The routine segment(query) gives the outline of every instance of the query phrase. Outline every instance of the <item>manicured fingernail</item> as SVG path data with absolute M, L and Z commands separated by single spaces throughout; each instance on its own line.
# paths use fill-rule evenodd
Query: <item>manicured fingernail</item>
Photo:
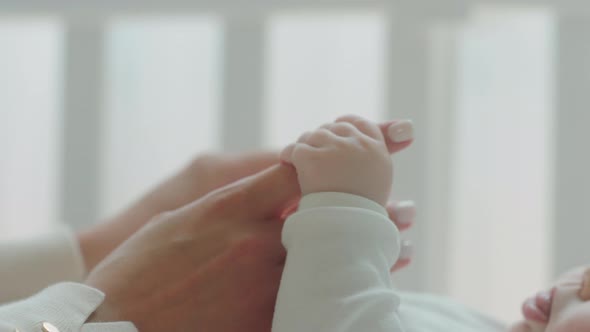
M 409 259 L 413 257 L 414 253 L 414 247 L 411 241 L 407 240 L 404 240 L 401 245 L 400 256 L 399 254 L 399 259 Z
M 413 124 L 411 120 L 403 120 L 395 123 L 391 125 L 388 129 L 388 134 L 391 140 L 395 143 L 400 143 L 408 141 L 413 139 Z
M 395 211 L 396 222 L 401 225 L 408 225 L 414 222 L 416 214 L 416 209 L 414 201 L 401 201 L 397 203 L 394 209 Z

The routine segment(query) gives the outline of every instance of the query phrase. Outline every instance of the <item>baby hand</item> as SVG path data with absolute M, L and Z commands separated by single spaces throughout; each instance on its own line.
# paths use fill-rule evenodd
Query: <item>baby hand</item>
M 282 161 L 293 165 L 296 169 L 301 189 L 303 195 L 318 192 L 342 192 L 362 196 L 383 205 L 387 202 L 391 190 L 392 176 L 392 162 L 382 133 L 378 125 L 359 117 L 347 117 L 333 123 L 327 124 L 314 131 L 303 134 L 295 144 L 291 144 L 282 151 L 281 156 Z

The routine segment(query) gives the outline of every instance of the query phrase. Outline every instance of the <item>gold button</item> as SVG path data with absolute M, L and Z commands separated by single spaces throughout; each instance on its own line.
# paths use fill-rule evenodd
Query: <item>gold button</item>
M 60 332 L 58 328 L 57 328 L 53 325 L 51 323 L 45 322 L 41 324 L 42 332 Z

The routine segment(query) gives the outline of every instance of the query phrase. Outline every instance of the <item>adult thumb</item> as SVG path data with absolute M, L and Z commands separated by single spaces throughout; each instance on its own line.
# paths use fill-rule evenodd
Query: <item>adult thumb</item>
M 229 199 L 225 200 L 228 204 L 227 208 L 245 217 L 253 218 L 261 220 L 265 220 L 282 215 L 285 210 L 294 204 L 299 199 L 301 194 L 296 171 L 292 166 L 283 164 L 277 164 L 258 173 L 245 178 L 230 185 L 223 191 L 230 196 Z

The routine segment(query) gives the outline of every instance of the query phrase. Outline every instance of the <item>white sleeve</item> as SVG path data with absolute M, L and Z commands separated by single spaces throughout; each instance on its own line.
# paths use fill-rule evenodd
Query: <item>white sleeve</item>
M 53 233 L 21 241 L 7 240 L 0 240 L 0 304 L 28 297 L 49 286 L 58 282 L 68 281 L 81 282 L 85 276 L 86 272 L 79 245 L 72 232 L 64 228 Z
M 287 259 L 284 269 L 276 305 L 272 332 L 398 332 L 403 331 L 398 315 L 399 299 L 392 286 L 389 270 L 398 258 L 400 249 L 399 231 L 389 219 L 384 208 L 374 202 L 362 197 L 340 193 L 316 193 L 305 196 L 301 201 L 299 210 L 287 219 L 283 230 L 282 239 L 287 252 Z
M 84 324 L 87 319 L 104 300 L 104 294 L 96 289 L 78 283 L 61 283 L 50 287 L 27 299 L 5 305 L 0 306 L 0 332 L 42 332 L 41 324 L 50 323 L 60 331 L 101 332 L 138 332 L 131 322 L 97 323 Z

